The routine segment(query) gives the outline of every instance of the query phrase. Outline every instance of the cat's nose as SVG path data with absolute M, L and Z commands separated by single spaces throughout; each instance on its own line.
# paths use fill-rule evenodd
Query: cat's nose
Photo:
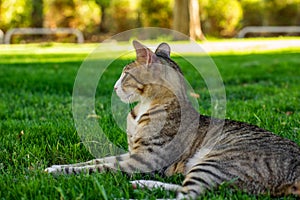
M 116 85 L 114 88 L 114 91 L 118 90 L 117 89 Z

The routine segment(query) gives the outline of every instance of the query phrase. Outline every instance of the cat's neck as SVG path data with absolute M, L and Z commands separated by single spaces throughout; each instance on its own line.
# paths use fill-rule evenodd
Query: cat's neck
M 165 97 L 157 98 L 152 98 L 154 99 L 146 98 L 141 98 L 140 102 L 136 105 L 135 110 L 137 114 L 137 119 L 143 115 L 143 114 L 148 112 L 152 107 L 156 107 L 158 106 L 162 108 L 163 107 L 166 109 L 178 110 L 190 112 L 192 110 L 194 110 L 195 111 L 191 103 L 188 99 L 180 99 L 175 97 L 175 96 L 172 97 L 168 96 L 170 97 L 163 96 Z
M 139 120 L 144 113 L 148 112 L 148 111 L 151 107 L 152 103 L 151 99 L 149 99 L 143 98 L 136 106 L 135 108 L 136 110 L 137 115 L 136 116 L 135 120 L 138 121 L 139 121 Z

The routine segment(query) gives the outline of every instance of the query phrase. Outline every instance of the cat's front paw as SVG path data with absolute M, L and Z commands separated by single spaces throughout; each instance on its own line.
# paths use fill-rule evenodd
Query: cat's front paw
M 62 168 L 60 167 L 62 166 L 56 165 L 52 165 L 52 166 L 45 169 L 44 171 L 47 173 L 52 174 L 56 174 L 60 173 Z

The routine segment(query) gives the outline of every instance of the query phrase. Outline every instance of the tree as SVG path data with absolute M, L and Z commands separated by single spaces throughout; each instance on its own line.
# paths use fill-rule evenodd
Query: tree
M 175 0 L 174 4 L 173 17 L 174 23 L 173 21 L 173 26 L 174 30 L 178 31 L 184 34 L 189 35 L 189 3 L 188 5 L 189 0 Z
M 31 24 L 32 27 L 43 27 L 43 23 L 44 19 L 43 10 L 44 5 L 43 4 L 43 0 L 32 0 L 32 3 Z
M 107 29 L 106 24 L 107 12 L 106 14 L 107 8 L 108 8 L 110 4 L 110 0 L 95 0 L 96 4 L 100 7 L 101 13 L 101 20 L 99 28 L 100 32 L 106 33 L 107 31 L 108 33 L 108 27 Z
M 174 15 L 174 22 L 173 26 L 174 30 L 178 31 L 190 36 L 191 38 L 195 40 L 197 39 L 204 40 L 205 38 L 201 28 L 199 10 L 199 4 L 198 0 L 175 0 L 173 13 Z
M 204 40 L 205 40 L 205 37 L 202 31 L 201 26 L 199 11 L 199 4 L 198 0 L 188 0 L 190 1 L 189 4 L 189 29 L 190 37 L 195 40 L 197 39 Z

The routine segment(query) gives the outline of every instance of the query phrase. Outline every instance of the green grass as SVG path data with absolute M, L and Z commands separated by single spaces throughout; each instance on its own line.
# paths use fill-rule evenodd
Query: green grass
M 86 161 L 93 158 L 81 142 L 76 132 L 71 109 L 73 85 L 76 77 L 77 71 L 85 57 L 90 50 L 82 50 L 73 46 L 60 49 L 57 45 L 43 46 L 29 46 L 13 47 L 0 50 L 0 199 L 101 199 L 126 198 L 149 199 L 174 197 L 175 194 L 157 189 L 153 191 L 147 190 L 132 190 L 128 180 L 141 178 L 140 174 L 130 178 L 119 173 L 113 174 L 101 174 L 70 176 L 54 176 L 43 173 L 44 169 L 53 164 L 62 164 Z M 238 120 L 258 125 L 275 133 L 295 141 L 300 145 L 300 69 L 300 49 L 247 54 L 243 53 L 236 54 L 232 53 L 213 54 L 212 56 L 219 69 L 225 84 L 227 96 L 227 118 Z M 115 143 L 126 148 L 125 135 L 114 122 L 110 109 L 110 99 L 114 82 L 119 77 L 122 66 L 130 60 L 117 60 L 104 74 L 101 88 L 97 89 L 96 100 L 97 114 L 102 117 L 98 120 L 103 129 Z M 210 114 L 210 99 L 204 83 L 201 79 L 195 78 L 193 70 L 186 65 L 182 67 L 187 79 L 200 96 L 200 111 L 205 114 Z M 246 194 L 240 191 L 232 191 L 222 185 L 219 190 L 205 193 L 200 199 L 257 199 L 257 197 Z M 163 178 L 158 176 L 154 179 L 169 182 L 178 183 L 182 182 L 182 176 Z M 175 57 L 177 62 L 184 64 L 183 58 Z M 259 199 L 270 199 L 270 196 L 260 196 Z M 186 55 L 193 59 L 199 59 L 194 55 Z M 99 60 L 99 64 L 104 61 Z

